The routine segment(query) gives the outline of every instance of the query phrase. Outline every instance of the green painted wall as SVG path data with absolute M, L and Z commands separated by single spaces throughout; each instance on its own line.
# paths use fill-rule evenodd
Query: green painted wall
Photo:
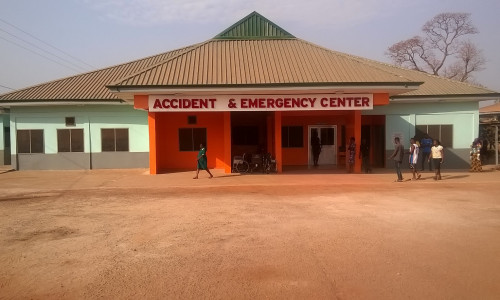
M 386 149 L 393 149 L 393 141 L 392 137 L 396 134 L 402 134 L 405 147 L 409 147 L 409 138 L 415 136 L 415 125 L 425 125 L 453 124 L 453 149 L 459 149 L 468 148 L 473 140 L 479 133 L 479 106 L 478 102 L 462 102 L 452 103 L 438 102 L 434 103 L 428 102 L 423 103 L 418 103 L 392 104 L 385 106 L 376 106 L 372 111 L 363 111 L 363 115 L 386 115 Z
M 134 110 L 131 105 L 86 105 L 84 106 L 54 106 L 32 107 L 12 107 L 10 120 L 11 124 L 11 134 L 12 146 L 16 145 L 16 130 L 21 129 L 44 129 L 44 144 L 45 154 L 52 154 L 57 153 L 57 129 L 80 128 L 84 128 L 84 153 L 97 153 L 101 152 L 101 128 L 129 128 L 129 152 L 149 152 L 148 122 L 147 112 L 139 110 Z M 75 117 L 76 126 L 68 127 L 65 124 L 65 117 Z M 16 154 L 15 147 L 11 153 Z

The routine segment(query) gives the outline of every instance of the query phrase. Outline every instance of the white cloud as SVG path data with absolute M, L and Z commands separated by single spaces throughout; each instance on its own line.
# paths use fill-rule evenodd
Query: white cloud
M 364 23 L 378 17 L 389 16 L 395 11 L 387 7 L 395 9 L 412 2 L 408 0 L 399 1 L 389 0 L 311 0 L 307 1 L 301 0 L 256 0 L 252 1 L 234 0 L 81 0 L 106 17 L 122 23 L 143 26 L 183 22 L 192 23 L 205 23 L 209 22 L 226 23 L 236 21 L 253 11 L 256 11 L 273 21 L 285 20 L 299 22 L 304 25 L 327 25 L 345 27 L 354 22 Z

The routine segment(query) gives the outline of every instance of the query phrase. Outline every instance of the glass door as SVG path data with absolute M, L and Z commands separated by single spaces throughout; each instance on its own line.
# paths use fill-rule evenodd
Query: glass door
M 337 165 L 336 134 L 336 126 L 326 125 L 320 126 L 309 126 L 309 135 L 308 139 L 309 147 L 309 165 L 314 165 L 314 156 L 315 152 L 314 147 L 316 137 L 319 137 L 320 148 L 318 160 L 318 165 Z

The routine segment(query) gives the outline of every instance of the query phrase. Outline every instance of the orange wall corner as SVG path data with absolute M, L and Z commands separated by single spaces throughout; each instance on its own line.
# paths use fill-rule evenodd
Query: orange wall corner
M 377 94 L 373 94 L 373 105 L 388 105 L 389 103 L 389 94 L 387 93 L 375 93 Z
M 137 109 L 142 109 L 147 110 L 149 109 L 148 96 L 149 95 L 134 95 L 134 108 Z

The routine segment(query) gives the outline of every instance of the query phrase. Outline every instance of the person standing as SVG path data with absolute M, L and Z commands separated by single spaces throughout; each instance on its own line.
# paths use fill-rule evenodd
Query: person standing
M 355 138 L 351 136 L 350 141 L 348 148 L 348 172 L 353 174 L 354 168 L 356 149 Z
M 421 167 L 421 171 L 424 171 L 424 165 L 426 161 L 429 161 L 429 157 L 431 153 L 431 149 L 433 141 L 432 140 L 427 133 L 426 133 L 422 139 L 421 138 L 420 145 L 422 154 Z M 428 164 L 429 171 L 432 171 L 432 167 L 430 161 Z
M 372 172 L 369 159 L 369 146 L 366 141 L 366 139 L 362 139 L 361 146 L 360 144 L 360 149 L 359 158 L 362 159 L 362 168 L 364 169 L 365 173 L 370 173 Z
M 417 169 L 417 165 L 419 154 L 419 147 L 414 138 L 410 138 L 410 147 L 409 164 L 410 168 L 412 171 L 412 180 L 416 180 L 420 179 L 421 175 L 419 173 Z
M 202 144 L 200 144 L 200 149 L 198 153 L 197 160 L 197 169 L 195 177 L 192 179 L 198 179 L 199 171 L 202 170 L 206 170 L 210 176 L 209 178 L 213 178 L 213 176 L 209 169 L 208 170 L 207 162 L 206 149 L 204 145 Z
M 431 148 L 431 154 L 428 159 L 428 163 L 432 159 L 433 166 L 435 170 L 435 173 L 434 180 L 441 180 L 441 166 L 444 162 L 444 149 L 440 144 L 439 140 L 434 139 L 433 141 L 433 145 Z
M 482 147 L 481 142 L 478 138 L 474 140 L 472 146 L 471 144 L 470 157 L 471 164 L 470 167 L 470 172 L 481 172 L 482 170 L 481 157 L 481 153 Z
M 314 166 L 318 166 L 318 162 L 320 153 L 321 153 L 321 143 L 320 138 L 319 138 L 317 129 L 314 129 L 313 132 L 311 139 L 311 144 L 313 156 L 313 162 Z
M 397 182 L 402 182 L 403 180 L 402 174 L 401 171 L 401 165 L 403 160 L 404 154 L 404 148 L 402 144 L 400 143 L 400 139 L 399 137 L 395 137 L 394 142 L 395 143 L 395 147 L 394 151 L 390 157 L 389 158 L 389 159 L 393 159 L 395 164 L 395 169 L 398 177 Z
M 481 144 L 480 155 L 481 164 L 487 164 L 488 160 L 488 148 L 489 144 L 487 138 L 483 136 L 482 140 L 479 140 Z

